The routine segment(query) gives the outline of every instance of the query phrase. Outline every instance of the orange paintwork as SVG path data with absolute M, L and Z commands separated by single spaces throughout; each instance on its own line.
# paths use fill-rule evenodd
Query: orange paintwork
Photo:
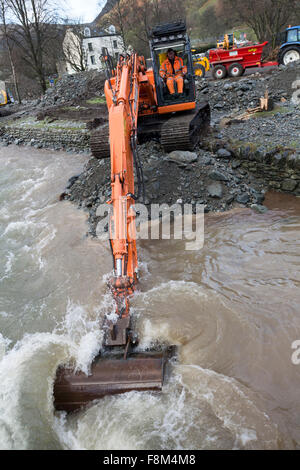
M 115 267 L 117 274 L 112 283 L 113 292 L 117 299 L 123 299 L 126 307 L 122 311 L 122 316 L 129 316 L 129 304 L 128 297 L 133 293 L 137 279 L 137 271 L 138 265 L 135 235 L 135 212 L 134 208 L 135 202 L 133 196 L 134 188 L 133 154 L 131 146 L 131 139 L 136 139 L 137 133 L 138 117 L 143 115 L 168 113 L 187 110 L 195 108 L 195 103 L 183 103 L 158 108 L 153 70 L 146 70 L 144 59 L 134 54 L 125 60 L 120 61 L 112 76 L 105 84 L 105 93 L 109 115 L 110 154 L 111 160 L 111 179 L 112 195 L 110 203 L 113 207 L 113 213 L 111 221 L 110 235 Z M 120 274 L 120 265 L 122 265 L 122 271 Z
M 178 112 L 182 111 L 191 110 L 196 108 L 196 103 L 194 102 L 190 102 L 186 103 L 181 103 L 160 107 L 159 106 L 157 110 L 159 114 L 165 114 L 174 112 Z
M 139 82 L 143 79 L 142 66 L 137 56 L 133 55 L 130 59 L 119 63 L 117 67 L 115 76 L 105 83 L 105 92 L 109 114 L 110 151 L 111 159 L 111 181 L 112 193 L 111 202 L 113 209 L 110 232 L 115 268 L 119 262 L 122 266 L 122 273 L 114 279 L 113 289 L 116 297 L 125 299 L 126 308 L 122 313 L 123 317 L 129 315 L 128 297 L 133 291 L 137 276 L 137 256 L 135 236 L 135 223 L 134 200 L 131 196 L 134 192 L 133 154 L 131 147 L 131 138 L 136 136 L 140 87 Z

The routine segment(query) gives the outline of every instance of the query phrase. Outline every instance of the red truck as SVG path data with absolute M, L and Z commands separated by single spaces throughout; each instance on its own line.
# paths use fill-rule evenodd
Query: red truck
M 277 66 L 279 62 L 262 62 L 261 59 L 263 49 L 268 43 L 267 41 L 261 44 L 250 45 L 242 47 L 235 47 L 231 49 L 212 49 L 209 53 L 209 60 L 213 77 L 216 79 L 224 79 L 228 75 L 231 77 L 238 77 L 244 74 L 246 68 L 256 67 Z

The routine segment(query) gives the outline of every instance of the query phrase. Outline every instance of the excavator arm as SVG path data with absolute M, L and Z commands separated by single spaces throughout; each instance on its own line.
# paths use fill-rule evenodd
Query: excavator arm
M 129 298 L 135 288 L 137 277 L 138 262 L 137 258 L 134 202 L 141 194 L 135 195 L 134 166 L 135 165 L 140 189 L 142 182 L 142 176 L 136 150 L 137 134 L 137 126 L 139 106 L 140 79 L 143 75 L 144 68 L 143 60 L 134 54 L 125 60 L 119 61 L 114 79 L 108 78 L 105 90 L 109 115 L 110 154 L 111 162 L 111 196 L 112 214 L 110 228 L 110 240 L 114 263 L 114 276 L 109 283 L 116 300 L 116 311 L 119 318 L 115 324 L 108 320 L 105 325 L 107 346 L 123 346 L 128 347 L 133 338 L 129 336 L 130 323 Z
M 59 367 L 54 386 L 55 407 L 57 410 L 74 411 L 96 399 L 111 395 L 133 391 L 162 390 L 165 363 L 168 356 L 161 351 L 151 351 L 137 354 L 134 349 L 138 342 L 132 323 L 129 301 L 136 287 L 138 266 L 135 231 L 135 202 L 142 193 L 143 179 L 137 153 L 137 125 L 140 102 L 140 89 L 155 101 L 154 91 L 145 74 L 144 59 L 134 54 L 124 60 L 120 60 L 116 69 L 108 79 L 105 86 L 105 91 L 109 114 L 109 124 L 111 171 L 111 199 L 108 203 L 113 207 L 110 226 L 110 241 L 113 257 L 113 275 L 109 283 L 115 299 L 117 319 L 113 321 L 106 316 L 103 327 L 105 334 L 104 348 L 100 355 L 95 359 L 91 367 L 91 375 L 87 376 L 82 372 L 76 372 L 70 367 Z M 134 166 L 138 181 L 138 194 L 135 194 Z

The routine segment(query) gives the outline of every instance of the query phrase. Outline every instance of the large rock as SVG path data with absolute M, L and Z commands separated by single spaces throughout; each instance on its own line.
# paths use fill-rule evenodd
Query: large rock
M 175 162 L 180 163 L 188 164 L 197 161 L 198 157 L 197 153 L 187 151 L 175 150 L 176 151 L 172 151 L 168 156 L 168 159 Z
M 227 159 L 231 158 L 231 152 L 227 150 L 222 148 L 217 151 L 217 157 L 221 158 L 225 158 Z
M 223 188 L 221 183 L 217 182 L 215 183 L 213 183 L 208 186 L 207 189 L 209 196 L 215 198 L 222 198 L 223 194 Z
M 249 194 L 245 193 L 241 194 L 239 194 L 236 199 L 237 202 L 242 204 L 246 204 L 250 201 L 250 197 Z
M 229 179 L 229 177 L 223 173 L 217 170 L 214 170 L 209 173 L 209 178 L 215 181 L 228 181 Z
M 284 191 L 294 191 L 296 188 L 298 184 L 298 182 L 294 180 L 290 179 L 291 180 L 286 180 L 282 183 L 281 188 Z

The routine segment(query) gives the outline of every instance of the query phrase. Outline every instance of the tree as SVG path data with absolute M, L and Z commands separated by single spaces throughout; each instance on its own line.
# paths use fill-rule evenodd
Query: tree
M 46 92 L 46 76 L 45 65 L 48 59 L 47 54 L 50 45 L 56 40 L 58 35 L 57 20 L 57 11 L 51 0 L 5 0 L 16 22 L 11 40 L 13 40 L 23 52 L 23 58 L 26 63 L 32 70 L 38 81 L 43 92 Z
M 198 22 L 198 26 L 196 30 L 200 38 L 204 38 L 215 39 L 225 32 L 226 28 L 226 25 L 224 21 L 223 16 L 216 14 L 216 10 L 214 6 L 210 6 L 204 11 L 200 17 Z
M 83 45 L 84 34 L 83 27 L 78 21 L 78 24 L 74 24 L 67 29 L 65 37 L 63 43 L 63 52 L 65 60 L 71 67 L 75 72 L 80 72 L 85 71 L 87 67 L 86 58 L 86 54 Z
M 109 13 L 105 15 L 104 20 L 102 24 L 106 26 L 114 25 L 118 31 L 121 35 L 125 52 L 127 48 L 127 19 L 129 12 L 128 2 L 123 0 L 116 0 L 115 5 Z
M 179 19 L 185 19 L 185 6 L 183 0 L 113 0 L 114 7 L 100 20 L 100 26 L 106 26 L 109 24 L 113 24 L 121 35 L 123 39 L 126 48 L 130 45 L 141 54 L 147 55 L 149 53 L 148 44 L 148 37 L 152 27 L 158 24 L 170 22 Z
M 14 62 L 12 54 L 12 49 L 11 44 L 9 38 L 7 23 L 6 18 L 8 6 L 7 8 L 7 2 L 4 0 L 0 0 L 0 19 L 2 23 L 2 28 L 5 41 L 10 64 L 11 71 L 12 73 L 16 97 L 19 103 L 21 103 L 21 99 L 19 91 L 17 76 Z
M 233 23 L 243 23 L 249 26 L 254 32 L 259 42 L 264 42 L 265 40 L 269 40 L 273 48 L 275 47 L 278 34 L 283 30 L 294 17 L 297 8 L 299 12 L 299 0 L 250 0 L 246 1 L 242 0 L 221 0 L 220 5 L 219 14 Z

